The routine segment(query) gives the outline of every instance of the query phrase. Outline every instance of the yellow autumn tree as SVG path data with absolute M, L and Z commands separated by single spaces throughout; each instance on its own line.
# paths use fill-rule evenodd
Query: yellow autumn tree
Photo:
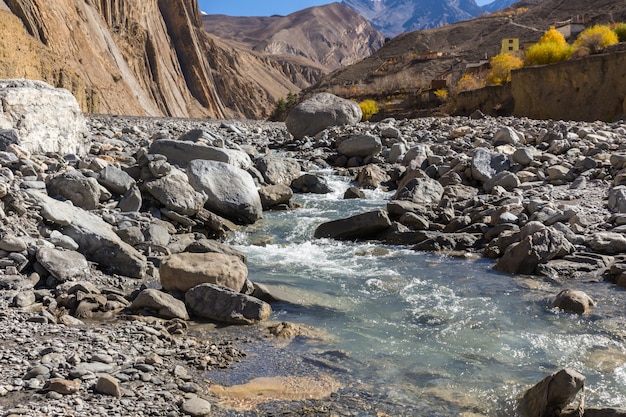
M 575 51 L 577 56 L 582 56 L 599 53 L 603 49 L 608 46 L 620 42 L 617 33 L 607 25 L 594 25 L 580 33 L 574 44 Z
M 376 101 L 369 99 L 370 100 L 365 100 L 359 103 L 363 115 L 362 118 L 363 121 L 367 121 L 371 119 L 371 118 L 374 114 L 378 113 L 379 109 L 377 104 Z
M 500 85 L 511 81 L 511 70 L 522 68 L 524 65 L 523 61 L 519 57 L 506 53 L 494 56 L 490 61 L 491 70 L 487 75 L 486 80 L 488 85 Z
M 564 36 L 553 27 L 546 31 L 538 42 L 530 47 L 526 52 L 524 60 L 524 64 L 527 66 L 540 65 L 545 65 L 567 60 L 571 56 L 573 49 L 567 42 Z

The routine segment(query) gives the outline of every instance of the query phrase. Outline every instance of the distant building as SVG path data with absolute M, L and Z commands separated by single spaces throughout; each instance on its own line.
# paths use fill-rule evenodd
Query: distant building
M 567 40 L 571 39 L 575 37 L 585 29 L 585 25 L 582 23 L 576 23 L 569 21 L 570 22 L 558 23 L 555 25 L 555 29 L 563 35 Z
M 519 51 L 520 47 L 520 42 L 519 38 L 504 38 L 502 41 L 501 54 L 512 53 Z
M 476 63 L 470 63 L 466 64 L 465 68 L 465 72 L 467 73 L 478 74 L 482 72 L 488 71 L 490 67 L 490 61 L 488 60 L 482 60 Z

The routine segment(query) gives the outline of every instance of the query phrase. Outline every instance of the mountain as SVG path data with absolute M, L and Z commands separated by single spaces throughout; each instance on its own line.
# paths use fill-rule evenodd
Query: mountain
M 0 78 L 27 78 L 43 80 L 55 86 L 69 89 L 77 98 L 83 110 L 87 112 L 135 115 L 220 118 L 233 117 L 262 118 L 270 113 L 277 99 L 301 88 L 295 83 L 308 78 L 307 84 L 320 77 L 322 69 L 315 70 L 296 61 L 275 60 L 238 48 L 204 32 L 197 0 L 162 0 L 140 1 L 98 0 L 0 0 Z
M 520 1 L 518 0 L 496 0 L 491 3 L 484 6 L 483 5 L 484 10 L 490 13 L 492 13 L 506 8 L 511 6 L 516 3 Z
M 318 92 L 325 91 L 356 100 L 375 97 L 381 104 L 406 100 L 401 109 L 409 114 L 393 114 L 402 117 L 413 116 L 417 103 L 416 92 L 430 88 L 432 80 L 444 78 L 450 84 L 454 85 L 465 71 L 467 65 L 475 64 L 500 52 L 502 38 L 520 38 L 520 44 L 536 42 L 554 22 L 564 21 L 577 16 L 585 16 L 589 24 L 626 21 L 626 3 L 622 0 L 598 0 L 591 2 L 584 0 L 523 0 L 514 6 L 528 10 L 508 15 L 490 15 L 452 24 L 439 28 L 404 33 L 386 42 L 384 46 L 371 56 L 351 66 L 339 69 L 323 79 L 319 84 L 303 92 L 303 97 Z
M 485 11 L 472 0 L 343 0 L 343 3 L 371 21 L 373 27 L 379 30 L 386 36 L 392 37 L 404 32 L 439 27 L 451 23 L 470 19 L 481 14 Z
M 305 58 L 330 70 L 356 62 L 370 55 L 382 46 L 384 39 L 380 33 L 371 27 L 368 21 L 350 8 L 338 3 L 305 9 L 286 16 L 256 17 L 233 17 L 221 15 L 205 15 L 202 19 L 204 27 L 207 32 L 257 52 L 279 56 L 291 55 Z

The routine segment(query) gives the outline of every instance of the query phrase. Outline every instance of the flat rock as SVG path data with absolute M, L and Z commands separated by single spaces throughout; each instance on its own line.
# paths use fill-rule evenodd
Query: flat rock
M 241 259 L 235 256 L 218 253 L 182 253 L 169 256 L 163 259 L 159 268 L 161 284 L 166 291 L 178 291 L 185 292 L 200 284 L 207 283 L 216 284 L 227 287 L 235 291 L 241 291 L 248 277 L 248 269 Z
M 185 301 L 190 311 L 195 315 L 200 317 L 225 323 L 240 324 L 253 324 L 266 319 L 270 316 L 271 312 L 270 305 L 260 300 L 250 296 L 236 292 L 231 289 L 217 285 L 205 283 L 194 287 L 188 291 L 185 296 Z
M 180 318 L 178 319 L 188 320 L 189 318 L 184 302 L 175 298 L 171 295 L 155 289 L 145 289 L 139 293 L 128 309 L 135 311 L 146 309 L 152 313 L 157 317 L 167 319 Z
M 80 253 L 75 251 L 63 250 L 52 248 L 40 247 L 36 255 L 37 260 L 57 281 L 62 282 L 85 279 L 90 275 L 88 260 Z
M 62 233 L 70 237 L 79 244 L 79 250 L 88 260 L 98 263 L 101 269 L 130 277 L 140 278 L 145 275 L 146 267 L 146 258 L 131 246 L 123 242 L 114 231 L 111 225 L 105 222 L 102 218 L 84 210 L 59 201 L 35 190 L 28 190 L 27 194 L 42 207 L 42 216 L 51 221 L 57 221 Z M 52 217 L 47 217 L 45 213 L 57 213 Z
M 184 401 L 181 407 L 184 414 L 194 417 L 203 417 L 211 415 L 211 403 L 208 401 L 199 397 L 195 397 Z
M 152 142 L 149 151 L 152 154 L 158 154 L 165 155 L 169 161 L 181 165 L 186 165 L 193 160 L 197 159 L 223 162 L 242 169 L 247 169 L 253 166 L 251 159 L 245 152 L 211 146 L 199 143 L 167 139 L 163 139 Z
M 377 210 L 360 214 L 343 219 L 336 220 L 324 223 L 317 227 L 314 234 L 314 238 L 329 238 L 341 240 L 372 239 L 392 225 L 386 212 L 382 210 Z

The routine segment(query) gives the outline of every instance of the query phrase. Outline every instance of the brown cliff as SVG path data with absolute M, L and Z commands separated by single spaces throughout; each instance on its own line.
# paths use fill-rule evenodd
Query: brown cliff
M 283 71 L 281 65 L 266 62 L 250 53 L 236 49 L 206 34 L 203 29 L 196 0 L 151 0 L 130 2 L 121 0 L 0 0 L 0 79 L 21 77 L 44 80 L 56 86 L 69 89 L 78 99 L 82 109 L 86 112 L 137 115 L 187 117 L 237 117 L 260 118 L 269 113 L 275 100 L 300 89 Z

